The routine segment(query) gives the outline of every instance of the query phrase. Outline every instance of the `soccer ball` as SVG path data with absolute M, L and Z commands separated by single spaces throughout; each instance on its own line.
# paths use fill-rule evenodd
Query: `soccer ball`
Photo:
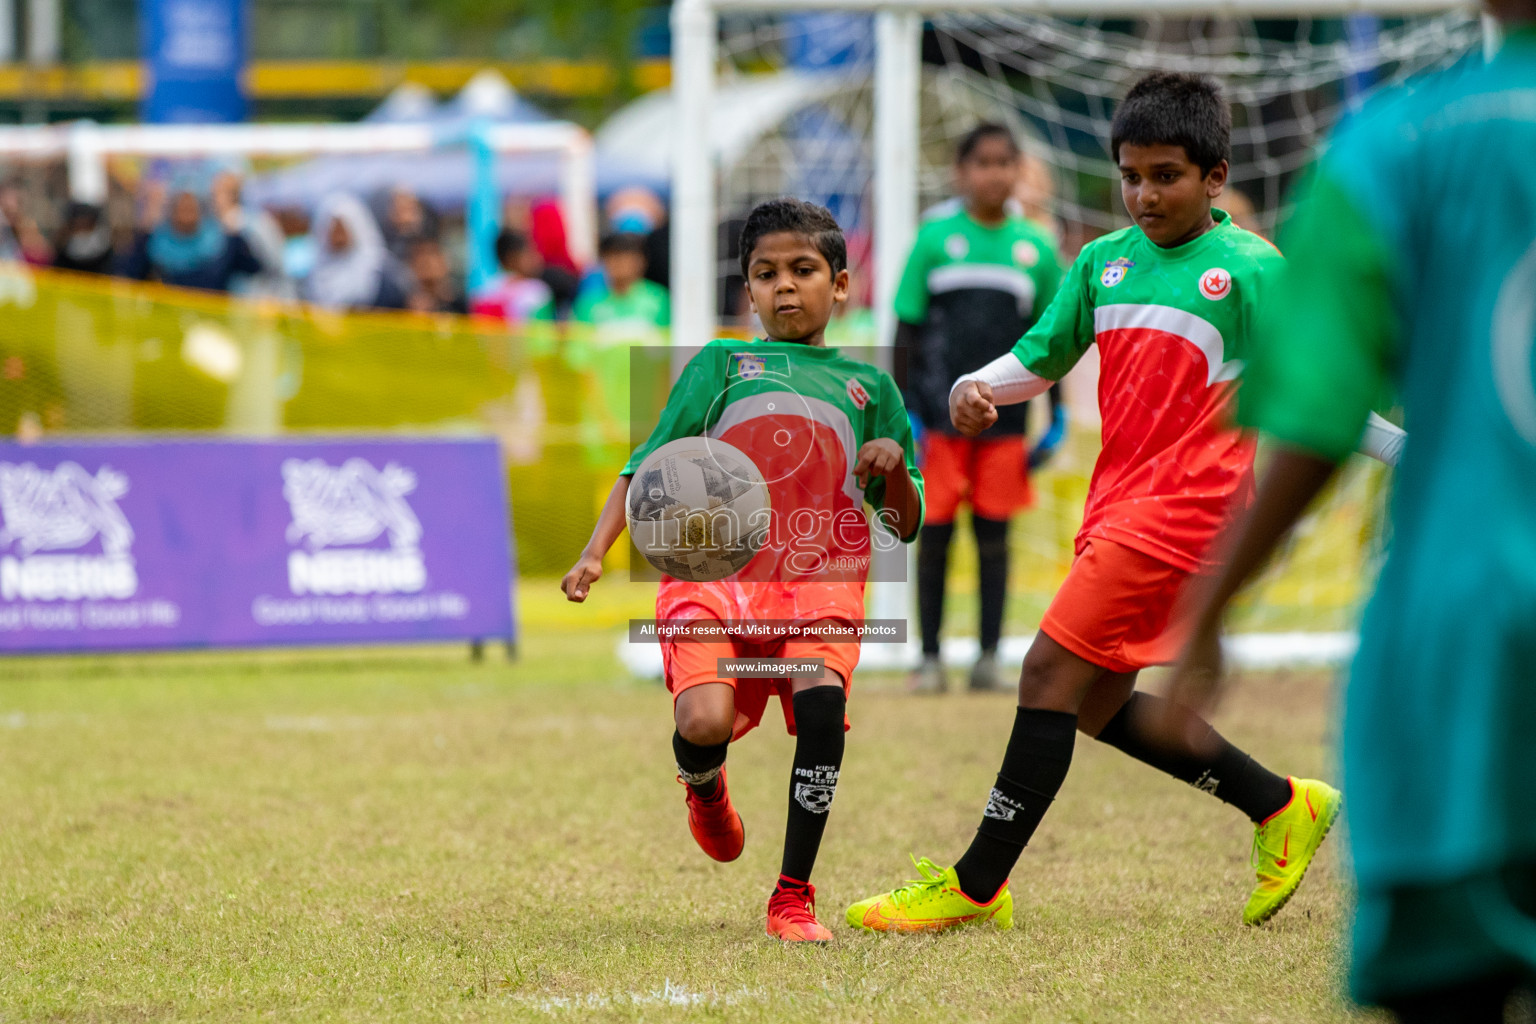
M 671 577 L 692 582 L 714 582 L 742 570 L 760 550 L 766 538 L 771 505 L 767 484 L 753 461 L 739 449 L 719 440 L 690 436 L 663 444 L 646 458 L 632 478 L 626 499 L 627 526 L 638 550 L 655 569 Z

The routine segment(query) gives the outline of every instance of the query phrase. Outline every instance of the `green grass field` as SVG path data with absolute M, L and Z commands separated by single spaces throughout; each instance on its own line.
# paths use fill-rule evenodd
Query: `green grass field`
M 773 716 L 731 753 L 733 791 L 748 828 L 747 852 L 733 865 L 711 863 L 691 843 L 671 766 L 669 701 L 659 686 L 624 679 L 612 659 L 616 632 L 578 630 L 564 610 L 533 611 L 520 662 L 471 664 L 462 648 L 8 660 L 0 674 L 0 902 L 0 1021 L 508 1021 L 541 1020 L 1298 1022 L 1357 1019 L 1339 1001 L 1342 843 L 1329 841 L 1298 897 L 1265 929 L 1241 926 L 1251 828 L 1235 811 L 1110 751 L 1082 742 L 1065 790 L 1014 876 L 1018 928 L 918 937 L 856 935 L 841 923 L 846 903 L 909 878 L 908 850 L 951 861 L 973 830 L 1013 718 L 1010 697 L 907 698 L 895 678 L 857 677 L 845 769 L 816 877 L 822 914 L 838 934 L 832 948 L 782 948 L 762 934 L 765 900 L 777 870 L 792 742 Z M 1284 772 L 1324 772 L 1332 727 L 1330 682 L 1318 673 L 1243 678 L 1218 722 L 1235 741 Z

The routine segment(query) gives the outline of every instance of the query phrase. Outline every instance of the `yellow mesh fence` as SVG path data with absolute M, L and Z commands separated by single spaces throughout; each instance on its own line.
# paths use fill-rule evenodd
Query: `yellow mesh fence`
M 520 334 L 462 317 L 389 313 L 331 314 L 301 306 L 254 302 L 133 282 L 0 265 L 0 434 L 53 438 L 173 432 L 260 436 L 294 433 L 490 434 L 498 438 L 505 454 L 521 575 L 547 577 L 564 573 L 580 550 L 630 445 L 628 359 L 577 328 L 550 326 Z M 1348 627 L 1372 570 L 1385 474 L 1357 459 L 1306 524 L 1284 562 L 1249 596 L 1241 613 L 1248 628 L 1330 630 Z M 1015 520 L 1008 629 L 1032 629 L 1066 571 L 1098 443 L 1096 431 L 1077 429 L 1054 464 L 1036 476 L 1037 507 Z M 956 554 L 956 592 L 973 591 L 974 555 L 963 543 Z M 623 569 L 629 554 L 621 548 L 612 555 L 611 570 Z M 658 374 L 644 390 L 664 392 L 667 381 Z M 864 331 L 845 330 L 846 341 L 868 340 Z

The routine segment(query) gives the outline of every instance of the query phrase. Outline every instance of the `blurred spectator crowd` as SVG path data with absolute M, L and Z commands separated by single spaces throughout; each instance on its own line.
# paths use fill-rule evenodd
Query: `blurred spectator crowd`
M 583 267 L 573 258 L 560 208 L 554 201 L 507 200 L 494 246 L 495 274 L 475 288 L 467 288 L 463 218 L 443 216 L 404 188 L 368 197 L 339 192 L 322 197 L 312 209 L 264 209 L 243 200 L 244 171 L 226 166 L 187 168 L 144 180 L 133 193 L 100 206 L 77 202 L 49 202 L 42 191 L 15 180 L 0 185 L 0 260 L 262 298 L 303 301 L 334 312 L 376 309 L 491 317 L 513 326 L 537 320 L 566 320 L 650 332 L 670 324 L 665 206 L 644 188 L 623 189 L 607 199 L 597 266 Z

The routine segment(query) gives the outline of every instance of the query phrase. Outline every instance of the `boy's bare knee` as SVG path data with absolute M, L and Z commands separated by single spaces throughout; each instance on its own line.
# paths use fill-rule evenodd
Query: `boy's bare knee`
M 1077 712 L 1083 697 L 1099 669 L 1074 655 L 1054 641 L 1042 642 L 1037 640 L 1026 656 L 1021 672 L 1019 687 L 1019 706 L 1025 708 Z
M 1040 701 L 1048 699 L 1052 693 L 1055 680 L 1050 660 L 1026 658 L 1021 671 L 1019 685 L 1020 705 L 1026 707 L 1041 707 Z
M 678 732 L 687 742 L 700 746 L 715 746 L 731 739 L 733 721 L 715 708 L 701 707 L 686 708 L 678 706 L 675 718 Z

